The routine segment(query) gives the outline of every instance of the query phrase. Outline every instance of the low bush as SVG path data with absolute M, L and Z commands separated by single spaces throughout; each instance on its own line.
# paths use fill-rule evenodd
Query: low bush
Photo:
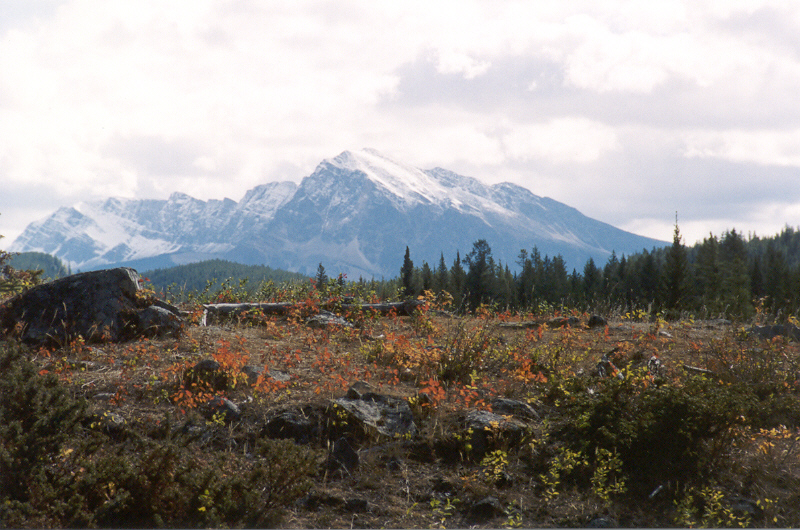
M 81 470 L 67 485 L 69 505 L 62 513 L 70 526 L 125 527 L 167 527 L 274 526 L 280 521 L 284 508 L 306 493 L 311 486 L 309 478 L 315 467 L 315 461 L 310 452 L 288 441 L 263 440 L 258 442 L 251 461 L 234 454 L 201 452 L 195 447 L 180 440 L 158 443 L 142 440 L 133 443 L 103 448 L 89 458 L 72 464 Z
M 317 465 L 316 458 L 310 450 L 282 440 L 258 440 L 248 453 L 203 451 L 188 437 L 168 424 L 159 429 L 157 440 L 141 434 L 112 438 L 105 430 L 95 428 L 83 398 L 74 398 L 53 374 L 41 373 L 17 344 L 5 343 L 0 348 L 0 472 L 0 527 L 166 527 L 272 526 L 279 522 L 284 509 L 308 491 Z
M 727 385 L 701 377 L 690 378 L 681 383 L 653 385 L 646 373 L 630 374 L 625 379 L 611 378 L 600 381 L 593 392 L 579 392 L 563 402 L 562 411 L 567 421 L 553 433 L 554 437 L 588 461 L 590 471 L 599 464 L 602 456 L 614 455 L 620 462 L 620 469 L 630 487 L 649 492 L 661 484 L 692 481 L 701 476 L 706 477 L 723 462 L 733 443 L 737 426 L 744 422 L 744 414 L 753 407 L 754 397 L 748 389 L 741 386 Z
M 44 480 L 45 468 L 54 455 L 58 455 L 65 443 L 78 429 L 85 414 L 86 406 L 83 399 L 74 399 L 53 374 L 40 374 L 38 368 L 25 357 L 23 348 L 14 342 L 0 343 L 0 447 L 0 517 L 8 506 L 28 502 L 36 489 L 35 482 Z

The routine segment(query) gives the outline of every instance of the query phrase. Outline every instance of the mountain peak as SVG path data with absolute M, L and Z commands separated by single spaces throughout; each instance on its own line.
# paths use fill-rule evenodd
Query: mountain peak
M 362 173 L 371 181 L 398 198 L 399 202 L 408 206 L 421 203 L 439 203 L 447 197 L 448 191 L 438 181 L 422 170 L 396 161 L 371 148 L 365 148 L 358 151 L 345 151 L 326 163 L 346 171 Z
M 204 201 L 176 192 L 166 200 L 112 199 L 82 203 L 72 208 L 63 208 L 40 222 L 32 223 L 12 245 L 14 251 L 36 250 L 54 255 L 81 269 L 123 265 L 154 268 L 214 258 L 273 267 L 312 274 L 321 262 L 331 271 L 342 272 L 353 278 L 361 276 L 392 277 L 397 274 L 404 248 L 411 247 L 417 260 L 433 263 L 441 256 L 465 255 L 477 239 L 490 241 L 496 260 L 512 264 L 521 249 L 536 246 L 543 255 L 560 255 L 575 268 L 590 257 L 601 263 L 614 249 L 619 255 L 663 243 L 631 234 L 583 216 L 579 211 L 550 199 L 542 199 L 526 189 L 508 183 L 489 186 L 479 180 L 439 168 L 424 170 L 399 162 L 372 148 L 345 152 L 324 161 L 298 185 L 291 182 L 273 182 L 250 189 L 239 202 L 229 199 Z

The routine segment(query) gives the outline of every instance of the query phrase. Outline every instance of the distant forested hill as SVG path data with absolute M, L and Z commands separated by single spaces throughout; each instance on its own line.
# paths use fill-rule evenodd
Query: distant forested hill
M 71 273 L 61 260 L 51 255 L 39 252 L 24 252 L 15 255 L 10 259 L 8 264 L 15 269 L 20 270 L 43 270 L 41 279 L 55 279 L 67 276 Z
M 276 283 L 289 282 L 300 282 L 308 280 L 308 276 L 301 274 L 259 265 L 245 265 L 223 260 L 208 260 L 169 268 L 152 270 L 139 273 L 143 277 L 148 279 L 157 290 L 188 291 L 202 292 L 212 282 L 212 289 L 217 288 L 226 280 L 233 284 L 238 286 L 240 281 L 246 279 L 248 288 L 256 289 L 262 283 L 270 280 Z

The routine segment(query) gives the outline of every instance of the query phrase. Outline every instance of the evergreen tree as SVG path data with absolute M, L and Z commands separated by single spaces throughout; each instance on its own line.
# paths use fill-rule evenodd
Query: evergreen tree
M 403 296 L 410 299 L 414 294 L 413 281 L 414 267 L 413 262 L 410 258 L 410 251 L 408 245 L 406 248 L 403 264 L 400 273 L 403 290 Z
M 534 275 L 534 269 L 532 261 L 529 257 L 527 250 L 521 248 L 518 258 L 517 263 L 520 267 L 521 271 L 517 279 L 517 296 L 520 306 L 525 307 L 531 307 L 534 295 L 534 284 L 535 280 Z
M 568 283 L 569 285 L 569 293 L 568 297 L 571 303 L 575 304 L 583 299 L 583 282 L 581 277 L 574 268 L 571 274 L 570 274 Z
M 422 291 L 432 290 L 433 286 L 433 272 L 427 262 L 423 261 L 423 265 L 421 271 L 421 275 Z
M 441 253 L 439 263 L 435 272 L 434 279 L 434 290 L 438 293 L 448 290 L 448 271 L 443 253 Z
M 565 262 L 563 257 L 559 254 L 551 260 L 546 270 L 545 283 L 549 288 L 547 292 L 545 301 L 554 305 L 564 303 L 569 294 L 569 280 Z
M 766 304 L 769 309 L 774 312 L 781 308 L 786 307 L 790 284 L 789 271 L 784 253 L 778 247 L 778 242 L 772 241 L 767 247 L 765 262 L 765 294 L 767 298 Z
M 763 298 L 765 294 L 764 277 L 761 266 L 761 259 L 755 256 L 751 261 L 751 265 L 749 268 L 749 272 L 751 291 L 751 300 L 759 299 Z
M 645 248 L 641 262 L 641 268 L 639 273 L 640 279 L 639 283 L 640 291 L 640 296 L 639 303 L 646 305 L 652 309 L 653 305 L 657 306 L 659 299 L 660 270 L 657 263 L 653 252 L 648 252 Z
M 469 308 L 472 312 L 482 303 L 488 302 L 491 296 L 492 270 L 491 265 L 493 262 L 491 254 L 491 249 L 485 238 L 474 242 L 472 251 L 464 258 L 464 262 L 468 267 L 468 271 L 466 275 L 465 287 Z
M 711 233 L 697 249 L 697 290 L 701 304 L 711 315 L 715 316 L 722 311 L 721 294 L 721 277 L 719 263 L 719 240 Z
M 595 264 L 594 260 L 590 257 L 585 264 L 583 274 L 583 285 L 582 294 L 583 298 L 587 303 L 592 304 L 601 286 L 602 275 L 600 270 Z
M 719 247 L 721 277 L 722 300 L 723 304 L 732 315 L 744 318 L 749 317 L 753 311 L 751 296 L 750 280 L 748 272 L 747 259 L 747 252 L 744 241 L 741 236 L 735 229 L 725 233 Z
M 676 219 L 673 236 L 673 242 L 666 255 L 664 274 L 664 299 L 666 310 L 680 310 L 686 307 L 686 297 L 688 286 L 688 261 L 687 250 L 681 241 L 681 237 L 676 215 Z
M 460 257 L 460 253 L 458 250 L 456 257 L 450 270 L 449 281 L 449 291 L 453 297 L 454 305 L 457 308 L 461 308 L 464 301 L 464 293 L 466 282 L 466 273 L 462 265 L 462 261 Z
M 317 272 L 315 278 L 315 283 L 318 291 L 324 294 L 327 290 L 328 277 L 326 273 L 325 269 L 321 261 L 318 266 Z
M 602 279 L 602 293 L 605 299 L 611 304 L 616 303 L 619 299 L 622 286 L 622 279 L 621 275 L 620 262 L 616 256 L 616 252 L 612 250 L 612 252 L 603 270 Z

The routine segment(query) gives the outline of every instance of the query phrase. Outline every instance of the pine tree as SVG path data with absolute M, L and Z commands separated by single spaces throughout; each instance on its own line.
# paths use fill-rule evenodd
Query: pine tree
M 749 317 L 753 311 L 751 296 L 750 280 L 748 272 L 747 259 L 747 252 L 744 240 L 734 229 L 725 233 L 719 246 L 722 300 L 723 304 L 732 315 L 744 318 Z
M 587 303 L 592 304 L 601 286 L 602 275 L 599 269 L 595 264 L 594 260 L 590 257 L 587 261 L 584 267 L 583 278 L 583 298 Z
M 458 250 L 456 257 L 450 270 L 449 281 L 449 291 L 453 298 L 453 303 L 456 308 L 461 308 L 464 300 L 464 291 L 466 283 L 466 273 L 462 265 L 462 261 L 460 257 L 460 253 Z
M 646 304 L 649 308 L 653 305 L 658 305 L 660 296 L 659 295 L 660 271 L 654 255 L 655 251 L 649 252 L 645 249 L 643 252 L 643 257 L 641 261 L 641 268 L 639 273 L 640 279 L 640 296 L 639 303 Z
M 616 302 L 620 298 L 621 282 L 621 276 L 620 263 L 617 257 L 616 252 L 612 250 L 612 252 L 603 270 L 602 281 L 602 292 L 604 297 L 612 303 Z
M 413 281 L 414 267 L 413 262 L 410 258 L 410 251 L 408 245 L 406 248 L 403 264 L 400 273 L 403 290 L 403 297 L 410 298 L 414 296 Z
M 425 291 L 431 290 L 433 287 L 433 272 L 427 262 L 423 261 L 423 265 L 421 271 L 421 276 L 422 290 Z
M 551 260 L 549 266 L 546 270 L 545 284 L 549 287 L 546 296 L 546 302 L 553 304 L 563 304 L 569 293 L 569 279 L 564 258 L 559 254 Z
M 521 270 L 517 280 L 517 296 L 519 303 L 522 307 L 531 307 L 534 295 L 534 269 L 532 260 L 529 258 L 527 250 L 521 249 L 516 263 L 520 266 Z
M 318 291 L 324 294 L 327 290 L 328 277 L 326 273 L 325 269 L 321 261 L 318 266 L 317 273 L 315 279 L 316 286 Z
M 698 285 L 697 290 L 700 298 L 701 304 L 711 315 L 715 316 L 722 310 L 721 295 L 721 277 L 719 263 L 719 240 L 711 233 L 708 238 L 705 238 L 697 250 L 697 271 Z
M 781 308 L 786 306 L 790 283 L 789 272 L 784 253 L 776 247 L 779 245 L 773 241 L 768 244 L 765 259 L 765 294 L 767 298 L 766 304 L 769 309 L 774 312 Z
M 441 253 L 439 263 L 437 268 L 435 272 L 434 283 L 434 290 L 438 293 L 448 290 L 448 271 L 443 253 Z
M 687 250 L 681 241 L 681 237 L 676 214 L 676 219 L 673 236 L 673 242 L 666 255 L 664 275 L 665 306 L 667 310 L 679 310 L 685 308 L 685 300 L 688 287 L 688 261 Z
M 464 258 L 464 262 L 468 265 L 465 288 L 467 293 L 469 308 L 472 312 L 482 303 L 487 302 L 491 296 L 492 272 L 492 262 L 491 249 L 485 238 L 474 242 L 472 251 Z

